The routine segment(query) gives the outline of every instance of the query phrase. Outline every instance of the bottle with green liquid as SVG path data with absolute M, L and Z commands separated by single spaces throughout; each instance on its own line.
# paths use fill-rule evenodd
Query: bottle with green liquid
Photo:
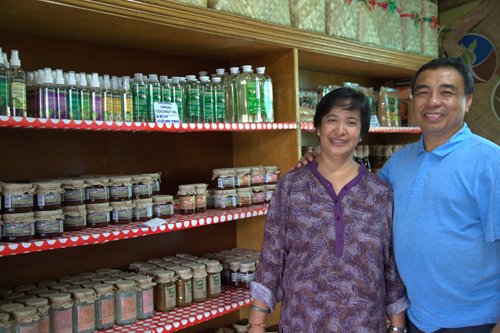
M 135 73 L 134 78 L 131 89 L 132 93 L 133 107 L 133 118 L 135 122 L 148 122 L 148 98 L 147 87 L 143 80 L 143 73 Z
M 236 86 L 236 80 L 239 73 L 239 67 L 230 67 L 230 74 L 225 78 L 223 83 L 225 87 L 226 117 L 226 122 L 238 122 L 239 117 L 238 116 L 238 98 Z
M 172 102 L 176 103 L 178 111 L 179 118 L 181 122 L 184 122 L 184 108 L 183 110 L 184 102 L 184 92 L 183 88 L 180 83 L 179 77 L 175 76 L 173 77 L 172 78 L 171 86 L 172 94 Z
M 200 113 L 201 109 L 200 96 L 200 86 L 197 81 L 195 75 L 189 75 L 185 77 L 187 81 L 184 88 L 185 101 L 184 106 L 184 122 L 189 123 L 196 123 L 200 122 Z
M 9 73 L 4 62 L 3 53 L 2 55 L 2 50 L 0 47 L 0 115 L 6 116 L 10 116 L 10 106 L 9 108 L 10 100 L 9 74 Z
M 208 76 L 200 76 L 200 85 L 201 107 L 201 111 L 202 119 L 201 119 L 204 123 L 208 123 L 215 122 L 214 101 L 214 90 L 212 85 Z
M 110 76 L 106 74 L 102 78 L 102 82 L 101 86 L 102 90 L 102 108 L 103 120 L 108 121 L 114 121 L 113 96 L 113 94 L 111 88 L 111 83 Z
M 215 122 L 226 122 L 226 114 L 225 91 L 225 87 L 222 83 L 221 77 L 216 76 L 212 78 L 213 93 L 214 95 L 213 99 L 214 101 L 214 106 Z
M 274 122 L 273 94 L 273 86 L 271 77 L 265 73 L 265 67 L 257 67 L 256 69 L 258 77 L 260 81 L 260 91 L 262 122 Z
M 148 121 L 150 122 L 154 122 L 156 121 L 154 108 L 154 103 L 157 102 L 161 102 L 161 87 L 157 74 L 150 74 L 149 76 L 148 87 Z
M 87 80 L 86 73 L 81 72 L 79 75 L 78 87 L 79 91 L 80 107 L 82 118 L 84 120 L 92 120 L 91 110 L 90 93 L 88 86 Z
M 239 74 L 236 80 L 238 103 L 238 118 L 239 122 L 262 122 L 261 112 L 260 81 L 256 74 L 254 74 L 250 65 L 242 65 L 243 73 Z
M 162 75 L 161 77 L 160 75 L 161 93 L 161 102 L 172 102 L 172 89 L 170 84 L 168 80 L 168 76 Z
M 134 113 L 133 100 L 130 85 L 130 77 L 125 75 L 122 79 L 121 104 L 122 117 L 123 121 L 128 122 L 134 122 Z
M 69 119 L 76 120 L 82 120 L 81 108 L 80 97 L 80 92 L 77 86 L 76 79 L 76 75 L 74 71 L 69 71 L 68 76 L 66 81 L 67 97 L 67 111 Z
M 11 50 L 10 65 L 10 108 L 10 112 L 12 116 L 17 116 L 26 117 L 27 115 L 26 85 L 26 74 L 21 67 L 21 62 L 19 58 L 18 50 Z

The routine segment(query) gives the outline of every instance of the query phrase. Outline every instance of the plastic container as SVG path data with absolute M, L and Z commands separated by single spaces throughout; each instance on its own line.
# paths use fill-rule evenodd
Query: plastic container
M 39 211 L 50 210 L 58 210 L 61 208 L 62 198 L 62 194 L 63 190 L 60 182 L 45 182 L 41 183 L 36 183 L 35 196 L 35 210 Z
M 35 211 L 35 233 L 36 237 L 41 238 L 46 238 L 57 237 L 61 236 L 63 232 L 64 222 L 64 218 L 63 211 L 59 209 L 60 210 Z
M 75 205 L 73 206 L 63 206 L 63 212 L 64 218 L 63 225 L 65 231 L 75 231 L 84 229 L 87 225 L 87 210 L 85 205 Z

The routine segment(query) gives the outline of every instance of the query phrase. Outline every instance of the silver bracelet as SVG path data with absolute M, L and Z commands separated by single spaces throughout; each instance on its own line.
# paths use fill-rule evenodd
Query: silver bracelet
M 407 333 L 407 328 L 405 327 L 400 327 L 392 326 L 392 325 L 388 327 L 388 331 L 391 332 Z
M 264 309 L 256 306 L 252 304 L 250 307 L 252 309 L 266 314 L 270 314 L 271 312 L 271 310 L 269 309 Z

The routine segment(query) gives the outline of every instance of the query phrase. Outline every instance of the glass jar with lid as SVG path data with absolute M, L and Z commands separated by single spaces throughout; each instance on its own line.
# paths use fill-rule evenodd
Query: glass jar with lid
M 148 177 L 151 179 L 152 183 L 152 195 L 156 195 L 160 193 L 161 177 L 162 173 L 160 172 L 155 172 L 153 173 L 146 173 L 138 175 L 139 176 Z
M 34 200 L 35 186 L 34 184 L 12 183 L 2 183 L 2 212 L 5 214 L 19 213 L 23 213 L 32 212 L 34 209 Z
M 0 312 L 0 333 L 9 333 L 11 332 L 11 328 L 12 322 L 11 322 L 9 314 Z
M 61 188 L 63 189 L 62 202 L 62 206 L 77 206 L 85 204 L 85 189 L 87 185 L 83 179 L 66 179 L 61 181 Z
M 251 185 L 254 186 L 263 185 L 264 183 L 264 177 L 265 171 L 263 167 L 261 166 L 253 166 L 255 167 L 251 167 Z
M 44 298 L 33 298 L 25 301 L 25 305 L 34 307 L 37 311 L 37 314 L 39 318 L 38 323 L 38 333 L 50 333 L 50 324 L 49 311 L 50 307 L 48 299 Z
M 14 288 L 15 291 L 20 292 L 27 293 L 28 291 L 33 289 L 37 287 L 33 284 L 21 284 L 23 285 L 19 285 Z
M 207 277 L 206 266 L 201 263 L 190 262 L 182 265 L 191 269 L 192 277 L 192 284 L 193 302 L 199 303 L 205 301 L 207 298 Z
M 221 274 L 221 281 L 223 285 L 232 285 L 231 278 L 231 271 L 229 267 L 230 258 L 225 258 L 221 260 L 221 264 L 223 268 Z
M 176 303 L 177 307 L 186 307 L 192 305 L 192 276 L 191 269 L 186 267 L 176 267 L 172 269 L 175 273 L 176 281 L 176 298 L 177 296 Z
M 45 291 L 49 290 L 48 289 L 47 287 L 40 287 L 38 286 L 34 288 L 27 291 L 26 293 L 29 295 L 39 296 L 38 295 L 39 293 Z
M 231 189 L 235 188 L 235 178 L 236 174 L 235 169 L 231 168 L 221 168 L 219 169 L 214 169 L 213 172 L 212 181 L 214 181 L 214 187 L 220 189 Z
M 114 325 L 116 320 L 115 313 L 116 309 L 115 309 L 114 286 L 111 284 L 103 284 L 95 284 L 93 287 L 97 298 L 95 304 L 96 325 L 96 329 L 106 329 L 110 328 Z
M 240 287 L 240 269 L 241 261 L 236 259 L 232 259 L 229 261 L 230 279 L 230 285 L 234 287 Z
M 122 176 L 114 176 L 109 178 L 109 197 L 110 201 L 126 201 L 131 200 L 132 196 L 132 177 Z
M 272 195 L 273 194 L 276 187 L 276 184 L 267 184 L 266 186 L 265 184 L 264 200 L 267 204 L 268 203 L 271 201 Z
M 173 196 L 169 195 L 153 195 L 153 216 L 156 217 L 165 219 L 168 218 L 172 217 L 174 215 L 174 211 Z
M 116 315 L 116 323 L 119 325 L 126 325 L 134 323 L 137 319 L 137 297 L 135 288 L 136 286 L 135 282 L 130 280 L 119 280 L 115 285 L 117 289 L 115 293 Z
M 193 214 L 196 212 L 196 192 L 195 185 L 179 185 L 178 193 L 180 208 L 180 213 L 184 215 Z
M 264 183 L 267 184 L 275 184 L 278 182 L 278 178 L 280 171 L 279 167 L 277 166 L 264 166 Z
M 215 208 L 218 209 L 231 209 L 236 208 L 237 203 L 237 199 L 236 190 L 234 189 L 228 189 L 226 190 L 214 190 L 214 194 Z
M 50 287 L 52 290 L 56 290 L 60 292 L 65 292 L 66 288 L 70 286 L 71 286 L 71 284 L 67 282 L 62 282 L 55 284 Z
M 24 305 L 19 303 L 10 303 L 6 304 L 0 305 L 0 313 L 6 313 L 10 315 L 12 319 L 13 314 L 13 311 L 20 309 L 24 307 Z
M 60 182 L 54 182 L 44 182 L 36 183 L 35 194 L 35 210 L 41 211 L 46 210 L 57 210 L 61 208 L 62 198 L 62 194 L 63 190 Z
M 142 199 L 137 199 L 133 200 L 133 213 L 134 221 L 147 221 L 151 219 L 153 215 L 153 199 L 151 198 L 146 198 Z
M 167 312 L 175 309 L 176 305 L 176 287 L 175 282 L 176 280 L 174 271 L 166 270 L 156 271 L 154 277 L 156 283 L 154 295 L 154 301 L 156 310 L 163 312 Z
M 87 212 L 86 205 L 75 205 L 73 206 L 63 206 L 63 213 L 64 217 L 63 226 L 65 231 L 75 231 L 84 229 L 87 225 Z
M 255 272 L 255 261 L 251 260 L 243 260 L 245 261 L 241 261 L 240 268 L 240 286 L 241 286 L 248 289 L 250 288 L 250 283 L 254 280 Z
M 55 290 L 47 289 L 49 290 L 42 291 L 37 294 L 38 297 L 41 298 L 45 298 L 50 299 L 50 297 L 55 295 L 59 294 L 59 291 Z
M 240 167 L 235 169 L 236 174 L 235 179 L 235 186 L 238 188 L 243 188 L 251 186 L 251 168 L 249 167 Z
M 87 228 L 96 228 L 105 227 L 109 225 L 110 219 L 110 213 L 112 209 L 109 204 L 109 202 L 102 202 L 104 203 L 86 204 L 87 214 Z
M 132 194 L 134 199 L 141 199 L 150 198 L 152 195 L 152 182 L 153 184 L 151 177 L 142 175 L 137 175 L 132 177 Z
M 264 194 L 265 190 L 265 186 L 252 186 L 252 201 L 254 205 L 264 204 L 265 200 Z
M 68 332 L 73 332 L 72 311 L 73 306 L 73 302 L 69 293 L 60 293 L 49 297 L 51 307 L 49 311 L 49 316 L 51 323 L 51 332 L 57 333 Z
M 38 332 L 38 321 L 39 319 L 36 308 L 31 306 L 26 306 L 19 309 L 12 311 L 13 318 L 14 320 L 12 326 L 12 332 Z
M 200 183 L 199 184 L 195 184 L 196 200 L 196 212 L 200 213 L 201 212 L 205 212 L 207 208 L 207 190 L 208 184 Z
M 62 235 L 63 231 L 64 222 L 64 218 L 63 211 L 59 209 L 60 210 L 35 211 L 35 231 L 36 237 L 41 238 L 45 238 L 58 237 Z
M 153 288 L 156 283 L 152 281 L 152 277 L 145 275 L 138 275 L 133 278 L 136 282 L 137 302 L 137 319 L 144 319 L 151 318 L 154 313 L 154 297 Z
M 133 213 L 133 203 L 130 199 L 126 201 L 115 201 L 109 202 L 112 210 L 111 216 L 111 224 L 127 224 L 132 222 L 134 218 Z
M 3 214 L 2 219 L 4 224 L 3 227 L 2 242 L 23 242 L 32 240 L 35 234 L 35 220 L 34 213 L 29 213 Z
M 248 188 L 240 188 L 236 189 L 237 199 L 237 203 L 238 207 L 248 207 L 252 205 L 252 199 L 253 195 L 251 187 L 246 187 Z
M 210 260 L 205 262 L 207 274 L 208 274 L 207 279 L 207 296 L 210 298 L 215 298 L 221 296 L 221 272 L 223 268 L 219 261 L 215 260 Z
M 108 202 L 109 198 L 109 191 L 108 187 L 109 179 L 102 177 L 97 178 L 85 178 L 84 181 L 87 186 L 85 189 L 85 199 L 86 204 L 95 204 Z
M 95 312 L 95 305 L 96 295 L 93 289 L 84 288 L 80 288 L 72 291 L 73 305 L 73 333 L 91 333 L 95 331 L 95 325 L 96 321 Z

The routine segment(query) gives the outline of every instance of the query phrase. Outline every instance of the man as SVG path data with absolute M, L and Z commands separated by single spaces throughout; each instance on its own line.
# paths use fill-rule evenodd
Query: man
M 407 290 L 410 306 L 407 311 L 408 333 L 434 332 L 445 333 L 500 333 L 500 149 L 498 145 L 472 133 L 464 122 L 464 117 L 471 105 L 474 84 L 472 76 L 466 67 L 458 59 L 435 59 L 420 68 L 412 79 L 413 109 L 414 117 L 424 133 L 419 142 L 408 145 L 393 155 L 378 175 L 390 184 L 394 192 L 394 212 L 393 235 L 396 264 Z

